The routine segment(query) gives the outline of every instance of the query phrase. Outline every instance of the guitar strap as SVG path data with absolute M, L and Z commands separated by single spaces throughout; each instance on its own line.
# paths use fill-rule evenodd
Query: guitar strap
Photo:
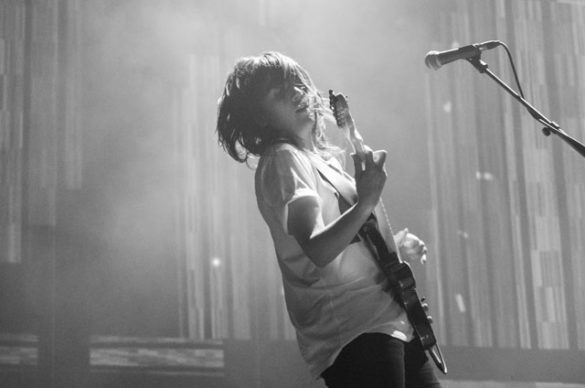
M 347 179 L 342 176 L 343 172 L 332 166 L 319 157 L 310 157 L 311 160 L 321 176 L 325 180 L 332 186 L 333 186 L 345 202 L 350 206 L 354 204 L 357 200 L 357 192 L 353 184 Z
M 396 252 L 391 252 L 386 243 L 378 228 L 378 222 L 373 212 L 364 225 L 360 228 L 359 235 L 372 243 L 376 251 L 374 255 L 379 266 L 390 282 L 390 288 L 397 284 L 395 272 L 399 266 L 400 261 Z M 310 158 L 321 177 L 331 185 L 339 194 L 338 199 L 340 203 L 340 211 L 354 204 L 357 200 L 357 193 L 354 186 L 346 179 L 342 175 L 343 173 L 327 163 L 319 157 L 312 157 Z M 343 205 L 342 201 L 346 202 Z

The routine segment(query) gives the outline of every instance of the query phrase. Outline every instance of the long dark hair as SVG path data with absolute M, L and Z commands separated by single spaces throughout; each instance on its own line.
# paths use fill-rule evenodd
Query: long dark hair
M 323 117 L 327 108 L 309 75 L 299 64 L 289 57 L 277 52 L 267 52 L 257 56 L 240 58 L 236 63 L 232 72 L 228 75 L 223 93 L 218 101 L 218 116 L 216 129 L 219 143 L 232 158 L 239 162 L 246 162 L 250 155 L 259 156 L 271 145 L 278 141 L 284 141 L 297 145 L 295 139 L 287 137 L 269 128 L 259 125 L 255 117 L 258 112 L 260 99 L 273 87 L 284 87 L 294 85 L 302 85 L 311 99 L 316 118 L 312 134 L 314 143 L 317 149 L 325 153 L 335 148 L 329 145 L 323 133 L 325 126 Z

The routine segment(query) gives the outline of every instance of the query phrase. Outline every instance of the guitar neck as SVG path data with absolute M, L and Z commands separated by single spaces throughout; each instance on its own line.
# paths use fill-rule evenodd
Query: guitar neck
M 382 201 L 380 199 L 379 205 L 378 205 L 384 218 L 384 221 L 388 229 L 389 233 L 390 236 L 388 236 L 387 241 L 388 248 L 392 251 L 396 252 L 397 255 L 400 261 L 402 261 L 401 255 L 399 250 L 394 240 L 394 235 L 388 215 L 384 205 Z
M 349 114 L 349 121 L 347 124 L 347 129 L 348 139 L 352 146 L 354 152 L 359 156 L 362 161 L 365 161 L 365 157 L 366 149 L 363 138 L 357 129 L 354 121 Z
M 352 145 L 354 152 L 359 156 L 364 164 L 366 149 L 363 138 L 357 129 L 353 118 L 348 114 L 349 119 L 347 123 L 347 127 L 348 139 Z M 397 247 L 393 237 L 394 235 L 389 218 L 382 200 L 380 200 L 378 207 L 384 219 L 382 220 L 378 220 L 379 224 L 384 223 L 388 230 L 387 244 L 390 251 L 395 251 L 400 261 L 402 261 L 398 247 Z

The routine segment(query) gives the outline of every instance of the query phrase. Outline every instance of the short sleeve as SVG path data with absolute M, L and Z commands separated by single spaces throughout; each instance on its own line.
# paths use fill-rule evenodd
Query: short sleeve
M 289 145 L 285 145 L 271 151 L 264 156 L 257 172 L 257 194 L 258 200 L 266 210 L 270 211 L 287 234 L 288 212 L 288 205 L 301 197 L 313 196 L 319 201 L 317 190 L 317 180 L 309 159 L 300 151 Z

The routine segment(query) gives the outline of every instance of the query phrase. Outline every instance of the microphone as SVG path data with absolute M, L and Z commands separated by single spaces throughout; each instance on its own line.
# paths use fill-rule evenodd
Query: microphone
M 432 69 L 437 70 L 444 65 L 459 59 L 466 59 L 478 56 L 480 55 L 481 51 L 492 49 L 502 44 L 502 42 L 498 40 L 491 40 L 482 43 L 478 43 L 444 51 L 429 51 L 425 57 L 425 62 L 426 66 Z

